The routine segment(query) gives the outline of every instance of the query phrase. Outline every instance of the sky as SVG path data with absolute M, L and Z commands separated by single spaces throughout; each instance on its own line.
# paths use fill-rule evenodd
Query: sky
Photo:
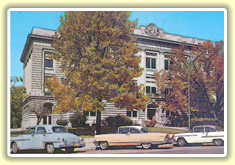
M 224 40 L 224 11 L 132 11 L 131 15 L 129 19 L 132 21 L 138 19 L 138 26 L 143 25 L 148 25 L 149 23 L 153 23 L 159 28 L 163 29 L 165 32 L 175 34 L 196 38 L 208 40 L 217 41 Z M 42 28 L 46 29 L 57 30 L 60 25 L 60 17 L 64 15 L 64 11 L 10 11 L 10 19 L 9 21 L 10 25 L 8 30 L 10 31 L 10 76 L 23 76 L 23 65 L 20 61 L 21 55 L 28 36 L 31 32 L 34 27 Z

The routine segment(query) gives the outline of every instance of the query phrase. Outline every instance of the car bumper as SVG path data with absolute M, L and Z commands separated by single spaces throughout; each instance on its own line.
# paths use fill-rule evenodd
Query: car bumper
M 85 146 L 85 142 L 80 142 L 82 143 L 73 143 L 73 145 L 67 145 L 63 144 L 58 147 L 61 148 L 81 148 Z

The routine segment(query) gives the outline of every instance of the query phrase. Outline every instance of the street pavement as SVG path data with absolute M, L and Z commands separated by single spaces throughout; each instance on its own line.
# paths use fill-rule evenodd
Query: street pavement
M 84 140 L 86 144 L 86 146 L 82 148 L 76 148 L 73 154 L 224 154 L 224 146 L 216 146 L 212 144 L 200 145 L 192 145 L 183 147 L 175 146 L 173 148 L 169 148 L 167 149 L 163 147 L 162 148 L 142 149 L 142 147 L 112 147 L 107 150 L 97 150 L 95 144 L 93 143 L 94 139 L 95 138 L 85 138 Z
M 93 143 L 95 139 L 93 138 L 84 138 L 85 146 L 86 147 L 81 148 L 77 148 L 73 151 L 91 151 L 96 149 L 96 147 L 94 143 Z

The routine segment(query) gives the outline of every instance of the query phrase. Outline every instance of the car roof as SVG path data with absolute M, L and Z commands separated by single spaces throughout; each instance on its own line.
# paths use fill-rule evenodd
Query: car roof
M 50 128 L 55 126 L 62 127 L 64 126 L 58 125 L 33 125 L 26 128 L 38 127 L 41 127 Z
M 216 126 L 212 125 L 198 125 L 200 126 L 195 126 L 192 128 L 203 127 L 209 127 L 216 128 Z
M 135 128 L 140 129 L 144 127 L 138 126 L 121 126 L 118 128 L 126 128 L 124 127 L 131 128 Z

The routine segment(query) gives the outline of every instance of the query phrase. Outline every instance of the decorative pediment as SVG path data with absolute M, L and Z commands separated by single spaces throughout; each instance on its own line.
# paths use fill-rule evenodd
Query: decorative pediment
M 160 32 L 156 25 L 152 23 L 149 24 L 149 25 L 145 27 L 145 32 L 147 35 L 154 36 L 156 37 L 160 35 Z

